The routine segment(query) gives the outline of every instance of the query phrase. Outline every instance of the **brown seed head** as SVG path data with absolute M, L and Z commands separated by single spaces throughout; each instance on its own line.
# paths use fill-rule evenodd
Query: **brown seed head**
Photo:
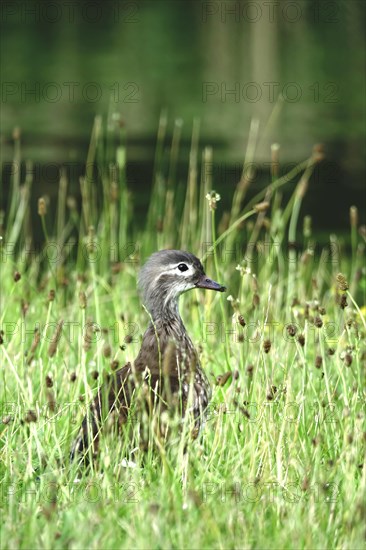
M 91 320 L 88 320 L 87 324 L 86 325 L 83 337 L 83 349 L 86 351 L 90 350 L 91 346 L 93 342 L 94 335 L 93 324 Z
M 47 375 L 45 378 L 46 387 L 48 388 L 52 388 L 53 386 L 53 381 L 51 376 Z
M 247 369 L 246 369 L 248 374 L 251 376 L 253 375 L 254 367 L 253 365 L 248 365 Z
M 303 265 L 307 265 L 311 259 L 314 255 L 313 251 L 309 250 L 311 249 L 306 249 L 301 255 L 300 260 Z
M 270 203 L 267 201 L 263 201 L 259 203 L 258 203 L 254 206 L 254 210 L 259 213 L 260 212 L 266 212 L 270 206 Z
M 21 274 L 17 271 L 15 271 L 13 276 L 14 282 L 18 282 L 21 278 Z
M 350 209 L 350 223 L 352 228 L 357 228 L 358 224 L 358 210 L 356 206 L 351 206 Z
M 245 327 L 246 323 L 243 316 L 240 314 L 239 313 L 238 318 L 239 324 L 243 327 Z
M 292 324 L 288 324 L 290 325 L 287 325 L 286 329 L 289 335 L 289 336 L 294 337 L 297 331 L 297 330 L 296 326 Z
M 123 268 L 123 263 L 121 262 L 114 262 L 111 267 L 111 270 L 113 274 L 117 274 L 121 272 Z
M 348 283 L 345 277 L 342 273 L 338 273 L 336 277 L 338 289 L 342 291 L 347 291 L 349 287 Z
M 38 212 L 39 216 L 43 217 L 46 215 L 47 211 L 46 203 L 45 199 L 41 197 L 41 198 L 38 199 Z
M 49 389 L 46 394 L 47 399 L 48 403 L 48 407 L 51 412 L 55 412 L 56 408 L 56 401 L 55 396 L 53 390 Z
M 33 410 L 28 410 L 27 412 L 24 420 L 28 423 L 35 422 L 37 421 L 37 416 L 35 411 Z
M 325 154 L 324 145 L 320 143 L 314 145 L 312 155 L 315 162 L 319 162 L 323 160 L 325 158 Z
M 107 343 L 103 346 L 103 356 L 107 358 L 111 356 L 112 350 L 111 346 Z
M 323 326 L 323 322 L 321 318 L 318 316 L 317 315 L 314 319 L 314 324 L 317 328 L 321 328 Z
M 308 490 L 310 485 L 309 477 L 305 476 L 302 482 L 301 488 L 304 492 Z
M 62 331 L 62 328 L 64 323 L 63 319 L 62 321 L 61 319 L 57 325 L 50 344 L 48 350 L 48 356 L 52 358 L 55 354 L 57 350 L 58 344 L 60 340 Z
M 315 361 L 315 367 L 318 369 L 320 369 L 322 365 L 322 357 L 320 356 L 316 356 Z
M 26 300 L 22 299 L 21 302 L 21 311 L 23 316 L 25 317 L 29 309 L 29 304 Z
M 80 291 L 79 294 L 79 305 L 80 309 L 86 309 L 87 305 L 87 300 L 86 295 L 84 291 Z
M 347 301 L 347 297 L 346 294 L 342 294 L 340 300 L 340 305 L 341 309 L 345 309 L 348 305 Z
M 54 289 L 50 289 L 48 295 L 48 300 L 49 302 L 53 302 L 55 299 L 55 291 Z
M 267 400 L 273 400 L 275 398 L 278 388 L 274 385 L 272 385 L 269 389 L 267 393 Z
M 263 344 L 263 348 L 265 352 L 265 353 L 269 353 L 269 352 L 271 348 L 271 341 L 269 339 L 265 339 L 267 340 L 264 340 Z
M 216 379 L 216 384 L 221 387 L 223 387 L 226 383 L 232 376 L 232 372 L 230 371 L 227 372 L 221 375 L 218 375 Z

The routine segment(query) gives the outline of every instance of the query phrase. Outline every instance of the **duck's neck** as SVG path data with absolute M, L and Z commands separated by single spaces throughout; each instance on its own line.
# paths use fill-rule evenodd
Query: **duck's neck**
M 171 355 L 170 361 L 168 366 L 170 372 L 175 372 L 177 368 L 177 362 L 183 364 L 183 361 L 196 365 L 198 362 L 196 359 L 196 353 L 192 342 L 185 328 L 179 313 L 177 301 L 165 302 L 164 307 L 157 310 L 150 308 L 151 321 L 144 335 L 140 351 L 135 361 L 135 367 L 139 370 L 144 370 L 147 365 L 154 370 L 154 368 L 165 355 L 166 351 L 174 349 L 174 344 L 177 353 Z M 195 357 L 194 361 L 192 363 L 192 357 Z
M 179 340 L 187 335 L 186 330 L 179 312 L 178 303 L 177 298 L 164 302 L 164 307 L 160 308 L 152 308 L 151 313 L 150 311 L 152 321 L 151 325 L 158 334 L 165 334 Z

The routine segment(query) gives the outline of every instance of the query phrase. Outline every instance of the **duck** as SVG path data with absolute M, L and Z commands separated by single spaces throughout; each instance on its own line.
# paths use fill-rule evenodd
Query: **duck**
M 119 427 L 126 423 L 134 400 L 142 387 L 149 414 L 154 414 L 173 407 L 178 407 L 180 416 L 184 419 L 188 412 L 192 415 L 193 428 L 192 435 L 196 438 L 201 429 L 212 393 L 210 384 L 200 362 L 198 353 L 186 329 L 179 312 L 179 296 L 192 289 L 205 289 L 223 293 L 227 288 L 207 277 L 201 261 L 190 252 L 166 249 L 153 253 L 139 271 L 138 286 L 142 301 L 150 317 L 150 322 L 143 336 L 140 349 L 134 363 L 128 363 L 111 375 L 110 379 L 100 387 L 82 423 L 78 434 L 72 446 L 70 455 L 71 461 L 78 457 L 97 456 L 100 438 L 108 416 L 114 414 L 117 418 Z M 159 403 L 157 408 L 157 395 Z

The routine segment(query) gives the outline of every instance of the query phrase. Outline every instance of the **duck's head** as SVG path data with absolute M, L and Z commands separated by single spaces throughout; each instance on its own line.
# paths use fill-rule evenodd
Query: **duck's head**
M 207 277 L 203 267 L 199 259 L 192 254 L 184 251 L 174 250 L 161 250 L 151 255 L 140 271 L 139 278 L 139 288 L 142 296 L 143 302 L 154 318 L 160 315 L 158 313 L 163 313 L 166 308 L 174 307 L 177 302 L 178 297 L 183 293 L 194 288 L 201 288 L 213 290 L 221 292 L 226 291 L 225 287 Z

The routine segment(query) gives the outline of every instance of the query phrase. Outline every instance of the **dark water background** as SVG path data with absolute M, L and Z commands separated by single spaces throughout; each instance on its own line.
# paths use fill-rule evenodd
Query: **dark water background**
M 348 226 L 348 209 L 352 203 L 362 207 L 365 197 L 365 2 L 334 0 L 280 2 L 263 0 L 240 2 L 191 1 L 57 2 L 28 0 L 23 2 L 3 2 L 1 6 L 1 60 L 2 206 L 6 208 L 9 179 L 9 162 L 12 158 L 12 129 L 18 125 L 22 133 L 22 156 L 35 162 L 38 170 L 33 189 L 34 201 L 43 193 L 56 194 L 58 171 L 60 165 L 73 166 L 70 185 L 77 193 L 78 173 L 82 173 L 95 114 L 120 113 L 126 129 L 128 183 L 135 196 L 137 216 L 142 215 L 148 204 L 158 120 L 163 108 L 167 111 L 170 137 L 175 119 L 180 118 L 183 123 L 176 184 L 185 186 L 193 119 L 201 120 L 200 149 L 207 145 L 213 146 L 215 167 L 214 187 L 223 195 L 223 207 L 228 206 L 240 173 L 252 118 L 259 119 L 259 136 L 255 161 L 258 167 L 258 176 L 252 187 L 256 190 L 267 182 L 271 142 L 281 143 L 281 163 L 289 165 L 307 158 L 314 143 L 324 143 L 327 157 L 315 174 L 305 201 L 303 213 L 313 215 L 317 229 L 342 230 Z

